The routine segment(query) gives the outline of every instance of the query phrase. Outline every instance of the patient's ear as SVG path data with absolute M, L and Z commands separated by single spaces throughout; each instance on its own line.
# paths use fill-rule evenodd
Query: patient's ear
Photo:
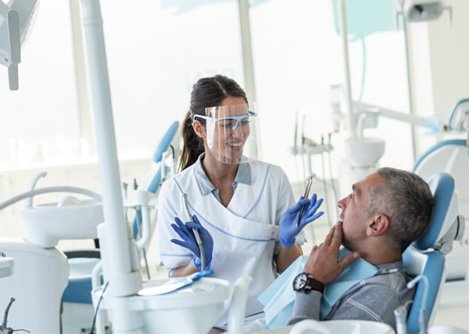
M 368 235 L 373 236 L 377 236 L 381 235 L 386 232 L 389 227 L 389 223 L 390 223 L 389 219 L 386 215 L 382 214 L 377 214 L 372 217 L 373 218 L 371 222 L 369 223 L 367 231 Z
M 194 120 L 192 123 L 192 128 L 193 126 L 194 131 L 198 137 L 203 138 L 205 138 L 205 129 L 203 125 L 198 120 Z

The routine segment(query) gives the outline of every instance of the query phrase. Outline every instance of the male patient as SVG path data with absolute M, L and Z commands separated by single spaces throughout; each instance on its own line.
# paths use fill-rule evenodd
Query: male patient
M 319 246 L 314 246 L 304 267 L 305 275 L 296 278 L 294 283 L 296 292 L 294 311 L 289 325 L 305 319 L 326 320 L 348 319 L 376 321 L 386 323 L 395 329 L 394 310 L 413 298 L 414 291 L 409 291 L 406 287 L 408 280 L 402 268 L 402 254 L 406 248 L 424 232 L 429 222 L 433 205 L 433 196 L 426 182 L 415 174 L 401 170 L 390 168 L 382 168 L 353 185 L 351 194 L 338 202 L 341 211 L 340 220 L 334 227 Z M 320 306 L 324 286 L 334 281 L 342 271 L 359 257 L 376 266 L 379 271 L 373 276 L 362 280 L 344 292 L 334 304 L 329 314 L 320 319 Z M 339 247 L 342 245 L 352 251 L 338 262 Z

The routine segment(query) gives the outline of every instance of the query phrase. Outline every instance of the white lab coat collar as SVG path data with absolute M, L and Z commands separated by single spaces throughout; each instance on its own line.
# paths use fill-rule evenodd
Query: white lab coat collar
M 202 165 L 202 161 L 206 153 L 202 153 L 194 164 L 194 171 L 197 176 L 196 180 L 200 191 L 202 195 L 206 195 L 211 192 L 213 192 L 219 200 L 218 190 L 211 182 L 206 174 L 204 169 Z M 240 163 L 238 169 L 233 185 L 233 191 L 235 191 L 238 184 L 252 185 L 251 172 L 251 168 L 250 163 Z

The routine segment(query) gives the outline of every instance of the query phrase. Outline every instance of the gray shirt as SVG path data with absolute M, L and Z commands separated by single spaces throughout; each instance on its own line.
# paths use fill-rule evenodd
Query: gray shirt
M 325 319 L 320 319 L 320 306 L 322 294 L 317 291 L 312 291 L 308 294 L 301 292 L 297 292 L 295 302 L 293 314 L 289 322 L 289 326 L 305 319 L 324 320 L 362 320 L 375 321 L 385 323 L 397 330 L 394 317 L 394 310 L 399 306 L 406 304 L 407 301 L 411 301 L 415 292 L 415 289 L 407 289 L 406 285 L 409 280 L 402 267 L 402 261 L 392 263 L 378 266 L 379 270 L 377 274 L 369 278 L 362 280 L 346 291 L 333 306 L 331 312 L 327 315 Z

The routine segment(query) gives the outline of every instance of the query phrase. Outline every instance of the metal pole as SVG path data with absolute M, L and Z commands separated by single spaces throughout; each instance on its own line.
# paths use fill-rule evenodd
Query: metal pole
M 137 314 L 129 310 L 126 296 L 135 295 L 142 285 L 139 268 L 131 254 L 131 240 L 130 231 L 124 218 L 123 201 L 121 191 L 119 170 L 108 72 L 100 6 L 99 0 L 81 0 L 82 17 L 91 94 L 92 110 L 94 116 L 95 132 L 101 179 L 106 242 L 105 251 L 108 257 L 106 262 L 109 266 L 110 289 L 113 317 L 113 333 L 140 333 L 144 322 L 136 318 Z
M 242 48 L 243 70 L 246 92 L 249 103 L 256 103 L 257 99 L 255 85 L 254 65 L 252 48 L 251 33 L 249 11 L 249 0 L 238 0 L 239 14 Z M 259 133 L 254 133 L 250 135 L 255 137 L 254 141 L 249 141 L 250 145 L 249 147 L 252 158 L 260 159 L 260 142 Z
M 403 21 L 404 42 L 405 48 L 406 70 L 408 97 L 409 111 L 410 115 L 415 115 L 415 108 L 413 94 L 413 84 L 411 68 L 410 49 L 409 34 L 408 30 L 407 21 L 404 15 L 402 15 Z M 415 161 L 417 157 L 418 146 L 418 142 L 417 131 L 414 125 L 412 123 L 411 127 L 412 145 L 412 150 L 413 160 Z
M 346 19 L 346 5 L 345 0 L 339 0 L 339 19 L 340 25 L 339 24 L 342 47 L 344 67 L 344 82 L 345 106 L 347 118 L 346 123 L 346 129 L 350 138 L 356 135 L 355 127 L 356 127 L 354 114 L 353 109 L 351 89 L 350 68 L 349 56 L 348 47 L 348 35 Z
M 77 105 L 78 103 L 77 113 L 79 128 L 80 138 L 85 139 L 88 146 L 88 152 L 86 152 L 83 141 L 81 144 L 81 150 L 82 156 L 85 152 L 92 156 L 96 154 L 94 133 L 93 132 L 88 89 L 88 82 L 86 74 L 85 54 L 83 38 L 83 31 L 81 26 L 80 11 L 80 3 L 74 0 L 69 0 L 71 23 L 71 27 L 73 46 L 73 56 L 76 81 Z

